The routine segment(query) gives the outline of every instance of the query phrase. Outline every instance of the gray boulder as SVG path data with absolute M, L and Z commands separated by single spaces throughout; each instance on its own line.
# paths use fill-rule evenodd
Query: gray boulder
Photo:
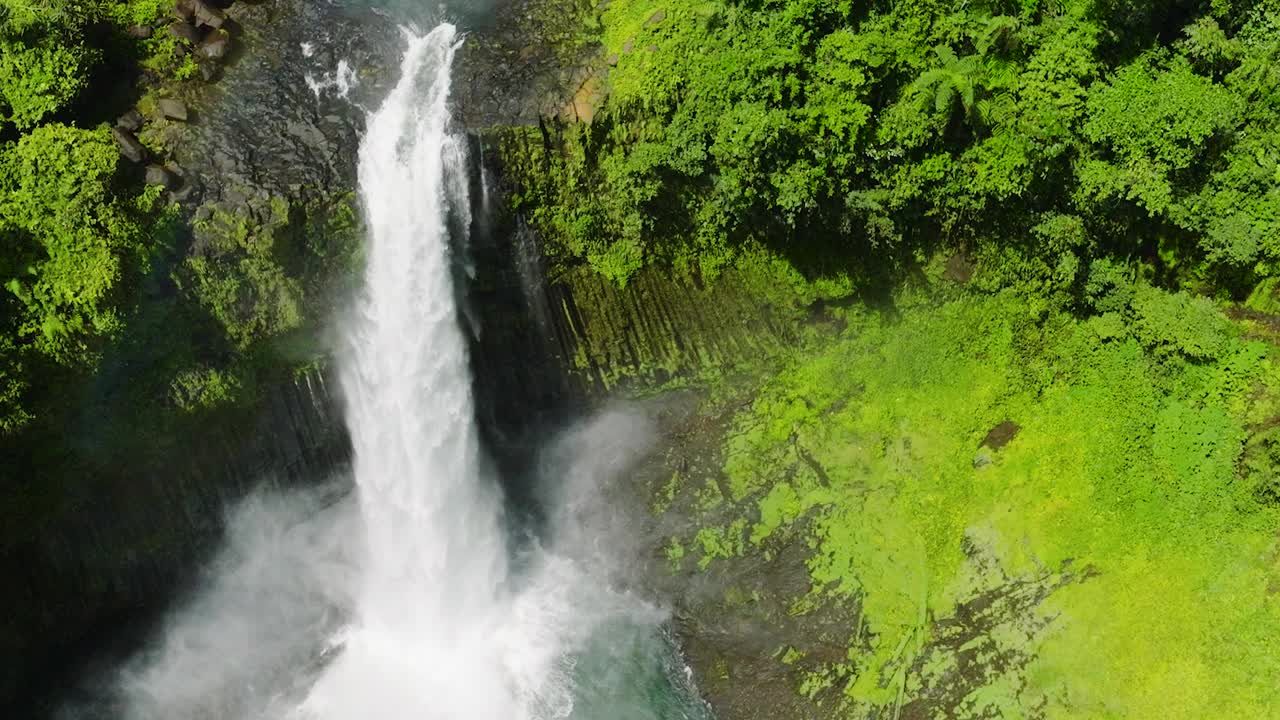
M 145 182 L 149 185 L 154 185 L 163 187 L 166 189 L 173 189 L 177 184 L 177 179 L 171 172 L 161 165 L 155 164 L 151 164 L 146 167 L 145 174 Z
M 232 40 L 230 35 L 225 29 L 216 29 L 207 36 L 200 45 L 198 51 L 201 56 L 211 61 L 223 61 L 230 52 Z
M 181 21 L 194 24 L 195 20 L 195 13 L 192 0 L 176 0 L 173 12 L 174 17 Z
M 214 29 L 221 28 L 226 20 L 225 13 L 217 7 L 203 0 L 191 0 L 191 3 L 197 24 L 206 26 Z
M 115 126 L 123 130 L 133 133 L 138 132 L 142 127 L 144 123 L 144 119 L 141 113 L 136 109 L 131 109 L 120 116 L 116 121 Z
M 201 34 L 198 28 L 188 22 L 180 21 L 176 21 L 169 26 L 168 31 L 174 37 L 186 43 L 195 44 L 199 43 L 201 39 Z
M 113 127 L 110 131 L 120 150 L 122 156 L 134 163 L 141 163 L 147 158 L 147 151 L 133 133 L 119 127 Z
M 189 116 L 187 107 L 182 101 L 171 98 L 163 98 L 157 101 L 157 107 L 163 116 L 169 119 L 186 122 Z

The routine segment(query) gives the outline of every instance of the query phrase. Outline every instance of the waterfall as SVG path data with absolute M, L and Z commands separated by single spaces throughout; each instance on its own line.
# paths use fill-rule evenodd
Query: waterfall
M 466 227 L 467 222 L 450 223 L 450 214 L 467 208 L 465 138 L 452 131 L 448 105 L 452 59 L 459 43 L 454 26 L 444 23 L 422 37 L 409 37 L 398 84 L 371 118 L 359 154 L 359 182 L 369 233 L 365 287 L 347 337 L 349 347 L 342 371 L 360 510 L 367 532 L 365 560 L 352 623 L 343 633 L 340 655 L 319 680 L 305 704 L 306 713 L 317 718 L 520 718 L 512 680 L 503 674 L 502 628 L 508 612 L 502 597 L 507 555 L 496 491 L 481 481 L 465 338 L 458 327 L 450 255 L 450 227 Z
M 612 582 L 638 543 L 626 540 L 625 503 L 610 503 L 597 489 L 606 478 L 619 478 L 652 439 L 647 419 L 610 413 L 561 437 L 537 469 L 553 523 L 539 538 L 510 541 L 496 483 L 483 472 L 473 404 L 466 338 L 459 326 L 452 248 L 466 248 L 469 208 L 465 137 L 453 129 L 449 112 L 450 70 L 460 39 L 454 26 L 445 23 L 424 35 L 407 34 L 399 82 L 369 121 L 359 153 L 359 184 L 369 234 L 364 287 L 346 326 L 340 376 L 354 453 L 355 500 L 334 501 L 328 493 L 253 497 L 233 515 L 227 544 L 186 606 L 167 621 L 158 642 L 121 670 L 115 700 L 68 707 L 66 718 L 146 720 L 570 720 L 706 720 L 663 624 L 668 615 Z

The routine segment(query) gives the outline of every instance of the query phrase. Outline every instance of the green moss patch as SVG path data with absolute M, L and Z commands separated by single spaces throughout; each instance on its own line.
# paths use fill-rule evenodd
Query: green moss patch
M 1270 496 L 1262 436 L 1275 410 L 1272 347 L 1246 337 L 1216 309 L 1185 296 L 1144 289 L 1109 323 L 1040 312 L 1015 294 L 937 296 L 908 292 L 898 297 L 898 318 L 849 311 L 845 333 L 768 380 L 736 418 L 724 444 L 724 473 L 734 504 L 713 510 L 691 546 L 702 568 L 767 560 L 781 536 L 807 537 L 810 590 L 792 599 L 799 615 L 840 602 L 847 608 L 848 659 L 818 663 L 788 654 L 798 690 L 853 718 L 886 711 L 912 717 L 1273 717 L 1280 712 L 1280 691 L 1272 680 L 1280 669 L 1277 546 L 1277 508 Z M 1020 428 L 999 450 L 983 445 L 990 432 L 1010 421 Z

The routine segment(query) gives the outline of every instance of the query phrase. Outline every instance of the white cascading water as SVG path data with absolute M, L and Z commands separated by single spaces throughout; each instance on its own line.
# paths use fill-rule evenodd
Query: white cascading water
M 458 325 L 450 255 L 449 212 L 466 212 L 465 138 L 452 132 L 448 104 L 451 62 L 459 43 L 454 26 L 445 23 L 422 37 L 409 36 L 398 85 L 371 118 L 360 151 L 359 180 L 369 231 L 365 290 L 349 335 L 350 351 L 342 374 L 361 514 L 367 529 L 367 553 L 352 622 L 340 639 L 340 655 L 325 671 L 303 706 L 304 715 L 321 719 L 380 718 L 512 720 L 523 716 L 516 679 L 505 671 L 504 629 L 510 606 L 502 597 L 507 555 L 496 493 L 480 479 L 466 343 Z
M 502 522 L 501 497 L 481 471 L 466 342 L 458 323 L 450 246 L 464 247 L 468 214 L 466 138 L 452 131 L 448 107 L 451 63 L 460 38 L 447 23 L 422 36 L 407 33 L 400 81 L 368 123 L 359 158 L 359 180 L 369 233 L 365 288 L 349 324 L 342 374 L 358 492 L 358 517 L 346 501 L 331 505 L 326 495 L 271 496 L 246 502 L 232 519 L 230 539 L 195 599 L 169 621 L 160 642 L 120 671 L 120 710 L 86 717 L 138 720 L 679 720 L 708 718 L 674 661 L 670 643 L 657 631 L 666 614 L 610 586 L 610 572 L 627 562 L 609 551 L 627 523 L 596 488 L 603 479 L 619 476 L 648 444 L 649 425 L 636 417 L 609 413 L 556 442 L 540 475 L 556 479 L 545 503 L 556 510 L 541 544 L 523 543 L 514 563 Z M 339 623 L 343 626 L 319 655 L 316 649 Z

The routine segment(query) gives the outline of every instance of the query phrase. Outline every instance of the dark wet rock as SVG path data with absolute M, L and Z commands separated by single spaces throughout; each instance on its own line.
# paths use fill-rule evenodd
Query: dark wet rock
M 121 129 L 133 133 L 137 133 L 143 127 L 144 119 L 141 113 L 136 109 L 130 109 L 118 118 L 115 125 Z
M 169 119 L 186 122 L 189 117 L 189 112 L 186 104 L 179 100 L 172 98 L 162 98 L 157 101 L 157 108 L 164 117 Z
M 154 31 L 153 28 L 147 25 L 134 25 L 126 29 L 126 34 L 130 37 L 138 39 L 144 39 L 152 37 Z
M 643 26 L 647 28 L 656 26 L 664 20 L 666 16 L 665 10 L 658 10 L 651 15 Z
M 1006 446 L 1020 431 L 1022 427 L 1010 420 L 1005 420 L 991 429 L 980 444 L 980 447 L 990 448 L 994 450 L 998 450 Z
M 192 183 L 185 183 L 176 190 L 172 190 L 169 194 L 169 202 L 184 204 L 195 197 L 197 191 L 196 186 Z
M 210 33 L 201 43 L 198 51 L 201 56 L 212 61 L 223 61 L 230 52 L 232 42 L 230 34 L 225 29 L 217 29 Z
M 200 63 L 200 72 L 202 79 L 206 82 L 215 82 L 221 77 L 222 73 L 221 67 L 217 64 L 213 62 Z
M 191 4 L 194 16 L 197 24 L 216 29 L 222 27 L 227 18 L 224 12 L 216 6 L 203 0 L 191 0 Z
M 269 476 L 298 486 L 331 476 L 347 462 L 349 450 L 337 400 L 328 393 L 332 381 L 315 371 L 264 386 L 254 404 L 217 423 L 204 422 L 198 429 L 177 428 L 151 456 L 125 465 L 102 451 L 103 443 L 70 444 L 63 468 L 25 456 L 36 448 L 5 446 L 0 471 L 5 502 L 25 502 L 32 510 L 18 516 L 26 525 L 0 528 L 0 577 L 7 578 L 6 592 L 0 594 L 0 703 L 7 718 L 46 718 L 54 714 L 14 708 L 14 692 L 52 683 L 49 673 L 67 665 L 70 654 L 100 647 L 104 638 L 117 637 L 125 623 L 160 608 L 206 559 L 205 551 L 217 541 L 227 505 Z M 21 495 L 26 487 L 9 470 L 39 466 L 38 480 L 48 483 L 57 477 L 65 503 L 37 505 Z M 72 679 L 51 688 L 60 703 L 67 699 Z M 82 717 L 119 718 L 123 713 L 109 711 Z
M 170 190 L 178 185 L 177 178 L 169 170 L 162 166 L 157 164 L 147 165 L 145 172 L 145 182 L 149 185 L 154 185 L 163 187 Z
M 191 23 L 182 21 L 178 21 L 173 23 L 169 26 L 168 31 L 172 36 L 186 43 L 195 44 L 200 42 L 201 34 L 199 30 Z
M 136 163 L 141 163 L 147 158 L 147 150 L 130 131 L 119 127 L 112 127 L 111 133 L 121 152 L 121 155 L 130 161 Z
M 233 197 L 240 189 L 249 188 L 283 198 L 296 198 L 301 194 L 350 190 L 355 188 L 355 160 L 366 107 L 375 106 L 392 84 L 402 46 L 394 23 L 371 12 L 361 14 L 336 3 L 294 0 L 255 4 L 238 3 L 229 10 L 236 20 L 253 31 L 234 39 L 238 61 L 223 68 L 216 88 L 209 88 L 209 102 L 191 101 L 200 122 L 178 128 L 168 143 L 173 158 L 187 169 L 190 182 L 199 183 L 198 201 L 221 201 L 233 208 L 240 203 Z M 360 70 L 359 81 L 344 100 L 329 90 L 315 94 L 309 85 L 333 76 L 342 60 Z M 217 64 L 207 61 L 201 63 L 201 73 L 215 73 Z M 309 58 L 302 55 L 303 42 L 314 48 Z
M 600 67 L 602 58 L 597 45 L 586 44 L 576 50 L 556 44 L 559 39 L 589 32 L 576 18 L 573 0 L 500 0 L 504 10 L 494 13 L 487 27 L 472 34 L 458 53 L 453 90 L 460 120 L 467 126 L 475 129 L 497 125 L 536 125 L 540 117 L 573 116 L 572 104 L 584 81 Z
M 181 21 L 195 24 L 195 15 L 194 6 L 192 0 L 176 0 L 173 11 L 174 17 Z

